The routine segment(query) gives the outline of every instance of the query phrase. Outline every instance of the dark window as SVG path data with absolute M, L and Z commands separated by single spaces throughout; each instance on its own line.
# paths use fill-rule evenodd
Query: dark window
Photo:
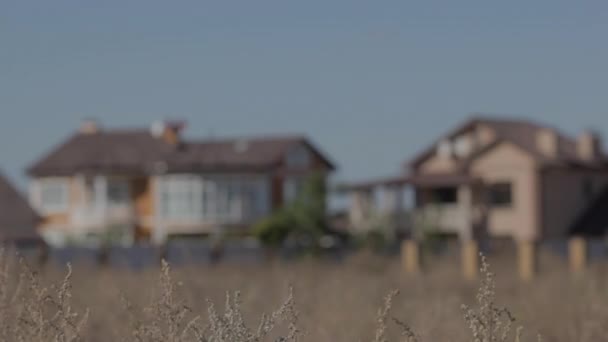
M 490 186 L 489 191 L 489 196 L 490 204 L 494 206 L 501 207 L 508 207 L 512 205 L 512 188 L 511 183 L 497 183 Z
M 431 199 L 433 203 L 446 204 L 453 204 L 457 203 L 457 187 L 441 187 L 432 190 L 432 197 Z

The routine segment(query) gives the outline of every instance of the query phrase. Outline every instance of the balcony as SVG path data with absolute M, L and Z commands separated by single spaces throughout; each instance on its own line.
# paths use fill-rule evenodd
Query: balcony
M 134 223 L 136 219 L 134 208 L 130 205 L 109 205 L 105 208 L 92 205 L 86 205 L 78 207 L 73 210 L 70 217 L 72 224 L 80 229 L 90 232 L 102 231 L 113 225 L 129 225 Z
M 416 230 L 433 231 L 447 233 L 455 233 L 461 235 L 470 233 L 472 226 L 472 220 L 473 214 L 470 207 L 458 204 L 428 204 L 422 207 L 416 208 L 413 212 L 413 219 Z

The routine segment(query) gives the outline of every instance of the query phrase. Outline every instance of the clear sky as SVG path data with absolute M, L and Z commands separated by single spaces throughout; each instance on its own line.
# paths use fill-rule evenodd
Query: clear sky
M 608 135 L 608 1 L 515 0 L 405 1 L 262 0 L 166 1 L 141 0 L 65 1 L 0 0 L 0 165 L 19 186 L 25 186 L 22 169 L 76 129 L 82 117 L 95 117 L 106 126 L 147 126 L 151 121 L 167 117 L 187 119 L 189 136 L 303 132 L 315 140 L 340 166 L 339 180 L 351 180 L 395 174 L 403 161 L 473 112 L 512 114 L 548 122 L 575 134 L 586 127 L 593 127 Z

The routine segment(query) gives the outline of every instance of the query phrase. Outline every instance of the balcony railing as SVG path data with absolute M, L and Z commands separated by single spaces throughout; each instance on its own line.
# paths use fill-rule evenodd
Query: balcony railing
M 414 224 L 417 229 L 427 229 L 441 232 L 454 233 L 460 233 L 465 232 L 471 229 L 472 217 L 472 213 L 470 207 L 457 204 L 429 204 L 414 210 Z
M 103 230 L 112 225 L 131 224 L 135 222 L 136 218 L 134 210 L 131 205 L 109 205 L 104 208 L 97 207 L 93 205 L 84 205 L 74 209 L 71 214 L 71 223 L 81 229 L 85 229 L 90 231 Z

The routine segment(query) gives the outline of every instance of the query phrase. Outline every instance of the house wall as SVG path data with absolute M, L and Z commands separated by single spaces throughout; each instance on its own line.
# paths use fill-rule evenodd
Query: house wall
M 496 139 L 496 135 L 492 128 L 482 124 L 478 124 L 475 130 L 475 134 L 479 143 L 480 146 L 484 146 L 491 143 Z
M 598 194 L 604 187 L 608 186 L 608 171 L 603 172 L 567 169 L 551 169 L 542 173 L 542 202 L 543 232 L 545 237 L 550 238 L 562 237 L 566 235 L 571 225 L 586 207 L 592 203 L 594 197 L 593 194 Z M 584 188 L 586 181 L 590 183 L 592 192 L 591 196 L 586 196 Z
M 272 182 L 272 206 L 275 210 L 280 208 L 286 204 L 286 198 L 284 198 L 284 193 L 285 183 L 289 181 L 290 177 L 304 178 L 316 172 L 321 172 L 324 176 L 324 180 L 327 184 L 327 178 L 329 174 L 330 170 L 321 156 L 314 151 L 309 145 L 303 143 L 293 146 L 291 151 L 287 151 L 284 157 L 280 162 L 278 166 L 277 171 L 273 177 Z M 290 153 L 295 151 L 302 152 L 302 149 L 308 153 L 309 162 L 305 165 L 289 165 L 287 162 Z
M 457 156 L 455 150 L 456 148 L 454 144 L 458 141 L 466 141 L 470 146 L 470 153 L 471 153 L 493 142 L 496 136 L 494 132 L 491 128 L 484 125 L 477 125 L 464 132 L 461 133 L 451 139 L 450 139 L 453 149 L 453 156 L 451 157 L 439 155 L 435 152 L 419 165 L 416 171 L 418 173 L 423 173 L 427 174 L 432 173 L 450 173 L 457 170 L 458 162 L 458 158 L 462 158 L 464 156 Z
M 155 209 L 154 192 L 154 183 L 151 177 L 143 177 L 137 178 L 131 181 L 131 193 L 137 220 L 136 235 L 139 237 L 147 237 L 151 234 L 154 224 Z
M 510 182 L 512 189 L 512 207 L 489 207 L 487 211 L 487 219 L 486 223 L 490 234 L 496 236 L 510 236 L 520 239 L 531 239 L 539 237 L 540 223 L 540 181 L 535 161 L 528 154 L 512 144 L 506 142 L 498 145 L 478 158 L 471 166 L 472 175 L 480 178 L 487 184 L 499 182 Z
M 175 174 L 164 176 L 157 176 L 151 180 L 148 189 L 150 197 L 141 197 L 139 208 L 140 212 L 144 212 L 152 207 L 150 219 L 149 235 L 155 239 L 163 239 L 168 235 L 182 235 L 208 234 L 215 233 L 220 228 L 224 231 L 235 231 L 239 232 L 246 228 L 250 228 L 251 224 L 272 210 L 272 182 L 268 174 L 253 173 L 253 174 Z M 250 217 L 238 218 L 220 218 L 195 215 L 187 217 L 163 217 L 161 210 L 155 210 L 160 204 L 162 183 L 170 177 L 182 177 L 193 178 L 193 187 L 200 187 L 195 192 L 204 191 L 204 182 L 224 181 L 230 179 L 237 181 L 250 182 L 258 186 L 263 185 L 257 195 L 266 200 L 265 204 L 260 208 L 252 208 L 253 212 Z M 207 197 L 207 201 L 212 201 L 215 197 Z M 260 203 L 255 201 L 254 207 Z M 261 213 L 255 210 L 264 210 Z M 201 193 L 195 196 L 202 196 Z
M 271 202 L 273 210 L 277 210 L 283 206 L 283 192 L 284 176 L 277 174 L 272 177 L 271 184 Z
M 54 230 L 69 231 L 73 228 L 69 226 L 70 220 L 70 213 L 83 197 L 85 195 L 81 193 L 77 177 L 62 177 L 52 179 L 65 180 L 68 184 L 69 189 L 68 192 L 68 205 L 65 211 L 48 213 L 45 213 L 39 209 L 37 197 L 37 186 L 38 182 L 44 181 L 46 178 L 36 179 L 32 180 L 30 197 L 30 201 L 33 207 L 36 208 L 42 220 L 38 228 L 42 231 L 51 228 Z
M 448 173 L 456 171 L 456 163 L 454 159 L 448 157 L 440 156 L 435 154 L 430 157 L 418 167 L 418 173 Z

